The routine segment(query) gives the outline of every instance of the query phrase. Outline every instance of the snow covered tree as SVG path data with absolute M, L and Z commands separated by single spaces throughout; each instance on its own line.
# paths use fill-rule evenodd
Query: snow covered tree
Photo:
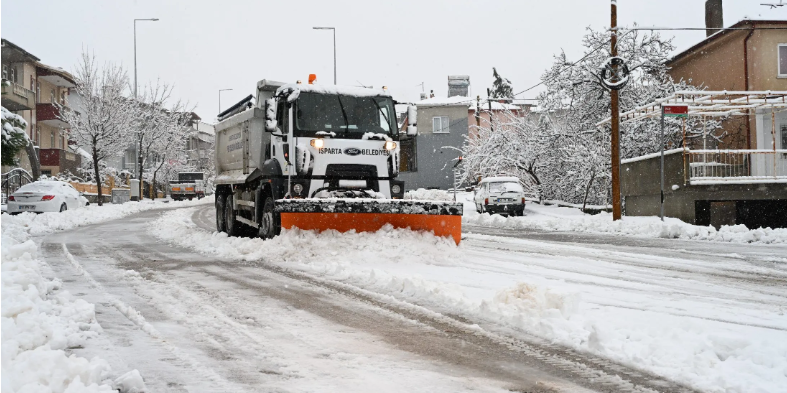
M 548 198 L 565 200 L 570 202 L 591 201 L 595 203 L 606 203 L 609 199 L 611 163 L 610 156 L 609 127 L 596 127 L 597 123 L 611 116 L 609 92 L 600 81 L 599 68 L 609 56 L 609 32 L 589 29 L 583 40 L 587 55 L 579 62 L 569 62 L 564 52 L 557 55 L 551 68 L 541 77 L 546 90 L 539 95 L 539 106 L 549 112 L 558 114 L 560 127 L 547 129 L 547 138 L 559 141 L 556 151 L 561 153 L 550 167 L 563 169 L 549 171 L 543 181 L 551 185 L 546 191 Z M 676 82 L 668 75 L 665 63 L 674 48 L 670 39 L 664 39 L 658 34 L 643 34 L 639 31 L 623 29 L 618 38 L 618 56 L 625 59 L 631 72 L 627 86 L 619 92 L 621 113 L 681 90 L 694 90 L 684 81 Z M 658 151 L 661 146 L 658 119 L 621 124 L 621 158 L 627 158 Z M 666 145 L 679 146 L 682 138 L 681 127 L 669 127 Z M 687 126 L 692 135 L 704 128 L 699 119 L 692 119 Z
M 537 192 L 541 182 L 539 176 L 541 158 L 544 146 L 540 141 L 540 129 L 544 125 L 535 117 L 524 117 L 517 112 L 509 110 L 504 110 L 494 116 L 495 122 L 494 126 L 488 122 L 483 122 L 481 127 L 476 127 L 476 131 L 467 136 L 462 149 L 464 181 L 475 182 L 479 177 L 500 176 L 511 176 L 518 177 L 525 186 L 530 186 L 532 192 Z
M 12 166 L 17 165 L 16 155 L 28 144 L 28 138 L 25 131 L 27 124 L 25 120 L 20 116 L 13 113 L 2 107 L 2 165 Z
M 123 95 L 128 82 L 127 74 L 121 66 L 109 64 L 99 68 L 94 56 L 84 52 L 74 74 L 76 83 L 75 92 L 81 96 L 83 103 L 80 113 L 59 105 L 59 118 L 71 125 L 71 138 L 80 146 L 86 147 L 92 157 L 95 181 L 98 187 L 98 204 L 102 205 L 103 201 L 101 163 L 106 159 L 125 149 L 129 142 L 133 132 L 133 124 L 138 113 L 136 102 Z
M 491 90 L 490 98 L 513 98 L 514 95 L 510 80 L 499 75 L 495 67 L 493 67 L 493 78 L 494 76 L 493 86 Z
M 557 55 L 554 63 L 541 77 L 546 90 L 539 95 L 539 109 L 525 117 L 495 117 L 494 124 L 484 124 L 466 140 L 462 150 L 467 178 L 474 179 L 478 176 L 509 175 L 518 177 L 526 184 L 532 184 L 542 198 L 578 203 L 606 204 L 611 198 L 611 160 L 610 156 L 611 134 L 609 127 L 597 127 L 598 123 L 611 116 L 609 92 L 599 80 L 599 68 L 609 56 L 609 32 L 590 30 L 583 40 L 587 55 L 577 62 L 569 62 L 564 52 Z M 618 55 L 626 60 L 632 73 L 628 84 L 620 93 L 620 108 L 622 112 L 667 96 L 676 91 L 696 89 L 683 81 L 675 82 L 668 76 L 665 62 L 673 48 L 670 40 L 663 39 L 657 34 L 641 34 L 637 31 L 623 31 L 618 40 Z M 621 157 L 628 158 L 659 151 L 661 147 L 659 119 L 646 119 L 621 125 Z M 692 118 L 687 123 L 688 138 L 717 138 L 718 122 Z M 681 119 L 667 119 L 665 147 L 678 147 L 682 142 Z M 504 86 L 506 81 L 493 68 L 497 85 Z M 490 97 L 508 97 L 507 93 L 501 94 L 496 92 Z
M 177 145 L 185 140 L 192 109 L 182 102 L 176 102 L 171 109 L 167 109 L 165 106 L 170 97 L 172 87 L 158 83 L 148 87 L 139 98 L 137 108 L 139 112 L 136 125 L 138 132 L 136 136 L 140 163 L 138 167 L 138 178 L 145 179 L 144 169 L 147 166 L 153 169 L 147 180 L 155 188 L 157 174 L 168 158 L 172 156 L 171 152 Z

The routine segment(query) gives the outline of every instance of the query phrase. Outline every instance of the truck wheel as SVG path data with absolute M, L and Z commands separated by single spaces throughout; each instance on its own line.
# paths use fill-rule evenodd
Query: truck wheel
M 225 232 L 230 236 L 239 236 L 240 234 L 239 222 L 236 219 L 236 213 L 233 207 L 233 195 L 231 194 L 226 196 L 224 219 L 225 217 Z
M 266 195 L 263 205 L 260 221 L 259 236 L 264 239 L 268 239 L 272 238 L 280 233 L 281 224 L 277 214 L 274 211 L 274 202 L 272 197 Z
M 223 195 L 217 194 L 215 203 L 216 215 L 216 226 L 218 232 L 225 232 L 226 230 L 225 213 L 225 209 L 226 199 Z

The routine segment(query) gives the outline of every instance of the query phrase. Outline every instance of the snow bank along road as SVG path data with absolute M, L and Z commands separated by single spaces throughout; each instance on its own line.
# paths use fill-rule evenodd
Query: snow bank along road
M 733 255 L 717 244 L 715 253 L 693 241 L 668 249 L 656 243 L 608 245 L 610 237 L 586 235 L 580 240 L 534 233 L 523 239 L 518 231 L 472 227 L 459 249 L 432 237 L 393 230 L 376 234 L 319 235 L 291 232 L 267 242 L 256 239 L 230 239 L 214 233 L 212 206 L 166 212 L 147 212 L 111 223 L 94 225 L 45 237 L 43 245 L 47 261 L 66 289 L 92 303 L 104 332 L 88 346 L 72 349 L 78 356 L 104 358 L 116 369 L 138 368 L 150 391 L 611 391 L 778 391 L 787 385 L 787 319 L 787 274 L 786 247 L 763 246 L 751 251 L 737 244 Z

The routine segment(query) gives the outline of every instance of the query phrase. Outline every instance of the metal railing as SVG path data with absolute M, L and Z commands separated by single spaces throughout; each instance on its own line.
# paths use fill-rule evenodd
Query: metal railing
M 760 181 L 764 182 L 775 181 L 787 181 L 787 149 L 778 149 L 776 150 L 689 150 L 685 152 L 687 158 L 690 181 L 716 181 L 720 182 L 739 181 L 743 182 L 750 181 Z
M 33 182 L 32 175 L 22 168 L 15 168 L 6 173 L 2 174 L 2 183 L 0 187 L 3 193 L 2 198 L 2 203 L 5 204 L 7 197 L 18 190 L 23 185 Z

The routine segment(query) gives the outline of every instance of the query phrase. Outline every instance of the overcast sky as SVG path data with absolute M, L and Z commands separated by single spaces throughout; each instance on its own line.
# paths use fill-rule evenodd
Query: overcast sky
M 565 50 L 570 60 L 582 57 L 581 37 L 587 27 L 599 29 L 609 26 L 610 0 L 554 0 L 466 1 L 462 0 L 328 1 L 234 1 L 230 0 L 134 1 L 86 1 L 1 0 L 1 35 L 40 58 L 43 63 L 73 71 L 83 47 L 93 51 L 99 60 L 123 63 L 133 79 L 133 18 L 160 18 L 158 22 L 137 22 L 137 62 L 139 86 L 160 79 L 175 86 L 174 96 L 192 102 L 201 118 L 212 123 L 218 111 L 218 89 L 232 88 L 221 95 L 223 109 L 254 91 L 257 81 L 264 78 L 288 82 L 307 80 L 309 72 L 317 74 L 319 83 L 333 84 L 333 37 L 330 31 L 312 29 L 313 25 L 336 27 L 338 84 L 388 86 L 397 101 L 417 101 L 423 81 L 426 92 L 433 89 L 438 97 L 447 95 L 447 75 L 470 75 L 472 93 L 483 95 L 492 82 L 492 66 L 511 81 L 516 93 L 539 82 L 540 75 L 551 64 L 553 54 Z M 704 27 L 704 0 L 618 0 L 618 20 L 620 25 Z M 780 0 L 724 0 L 724 21 L 726 27 L 747 16 L 753 18 L 787 19 L 787 7 L 771 10 L 758 4 Z M 680 51 L 705 38 L 702 31 L 667 31 Z M 535 97 L 537 89 L 522 97 Z

